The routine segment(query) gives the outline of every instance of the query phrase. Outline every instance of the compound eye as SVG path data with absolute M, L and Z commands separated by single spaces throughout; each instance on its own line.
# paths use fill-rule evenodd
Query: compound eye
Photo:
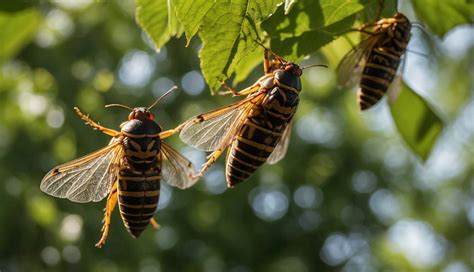
M 285 67 L 285 71 L 288 72 L 292 72 L 293 70 L 293 66 L 291 65 L 289 65 Z
M 149 112 L 148 115 L 148 119 L 153 120 L 154 120 L 155 116 L 153 113 Z
M 130 113 L 128 117 L 128 119 L 129 121 L 135 119 L 135 112 L 133 111 L 131 112 Z

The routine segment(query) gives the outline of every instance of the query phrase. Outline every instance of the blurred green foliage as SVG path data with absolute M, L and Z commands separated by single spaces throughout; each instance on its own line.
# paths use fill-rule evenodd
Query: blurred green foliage
M 329 27 L 334 23 L 350 27 L 374 20 L 377 1 L 319 1 L 321 7 L 325 3 L 351 3 L 355 10 L 348 9 L 347 19 L 323 21 L 303 8 L 309 1 L 287 1 L 286 18 L 284 4 L 275 8 L 275 13 L 265 21 L 273 7 L 267 7 L 257 17 L 257 31 L 265 31 L 276 45 L 290 38 L 302 46 L 279 47 L 277 53 L 287 56 L 310 56 L 300 64 L 329 63 L 330 69 L 311 68 L 304 71 L 302 97 L 288 154 L 279 164 L 262 166 L 255 175 L 234 189 L 225 189 L 222 158 L 195 187 L 182 191 L 163 185 L 161 201 L 156 217 L 162 228 L 158 231 L 146 230 L 139 239 L 133 239 L 126 231 L 117 212 L 113 215 L 110 235 L 104 248 L 99 250 L 92 245 L 99 239 L 104 202 L 80 204 L 47 196 L 39 190 L 40 179 L 54 166 L 107 145 L 108 137 L 90 129 L 74 114 L 73 107 L 78 106 L 95 120 L 108 127 L 117 128 L 129 113 L 118 108 L 104 109 L 106 103 L 122 103 L 131 106 L 148 105 L 175 83 L 181 88 L 155 109 L 158 122 L 165 128 L 171 128 L 193 115 L 233 102 L 234 98 L 210 96 L 201 73 L 199 53 L 205 37 L 215 43 L 224 42 L 224 36 L 201 36 L 200 15 L 189 19 L 190 26 L 182 26 L 187 38 L 171 39 L 157 52 L 153 43 L 135 22 L 134 1 L 54 1 L 50 3 L 21 1 L 0 5 L 0 18 L 24 18 L 25 14 L 35 14 L 17 26 L 12 19 L 0 24 L 1 52 L 5 52 L 0 61 L 0 231 L 0 271 L 265 271 L 471 271 L 474 266 L 474 101 L 473 97 L 474 57 L 473 26 L 452 24 L 442 38 L 434 38 L 431 32 L 439 33 L 407 0 L 399 4 L 399 9 L 415 21 L 426 23 L 425 33 L 414 29 L 405 67 L 405 80 L 418 95 L 403 89 L 400 95 L 410 105 L 391 107 L 395 117 L 410 118 L 424 126 L 431 123 L 417 121 L 427 104 L 446 124 L 428 160 L 423 163 L 408 149 L 397 131 L 401 119 L 392 118 L 386 100 L 365 114 L 358 111 L 354 92 L 337 90 L 334 69 L 343 56 L 360 37 L 356 32 L 337 39 Z M 236 75 L 237 88 L 248 86 L 262 75 L 261 52 L 247 45 L 245 51 L 236 50 L 245 61 L 233 61 L 231 66 L 244 75 Z M 169 143 L 199 164 L 206 155 L 182 144 L 176 136 Z M 302 36 L 320 32 L 331 33 L 327 42 L 305 40 Z M 194 9 L 175 8 L 175 14 L 192 14 Z M 165 1 L 177 5 L 185 5 L 191 1 Z M 430 19 L 437 12 L 425 6 Z M 313 51 L 297 51 L 309 48 L 307 42 L 314 44 Z M 413 52 L 428 52 L 427 58 Z M 435 23 L 451 22 L 446 17 Z M 383 12 L 390 17 L 392 7 Z M 467 13 L 472 24 L 472 11 Z M 388 8 L 395 1 L 386 1 Z

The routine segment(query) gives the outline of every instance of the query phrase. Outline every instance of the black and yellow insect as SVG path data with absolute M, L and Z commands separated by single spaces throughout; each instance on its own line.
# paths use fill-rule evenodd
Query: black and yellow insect
M 125 226 L 129 233 L 135 238 L 150 224 L 156 228 L 158 224 L 152 219 L 158 204 L 160 189 L 160 179 L 171 185 L 183 189 L 192 186 L 197 180 L 195 170 L 191 162 L 185 158 L 164 142 L 162 140 L 176 133 L 175 129 L 164 131 L 154 120 L 154 114 L 149 111 L 167 94 L 176 88 L 175 86 L 148 108 L 140 107 L 134 109 L 121 105 L 113 105 L 125 107 L 131 110 L 127 121 L 122 124 L 120 132 L 115 130 L 101 126 L 93 121 L 76 107 L 76 111 L 79 116 L 95 129 L 113 137 L 108 146 L 83 157 L 53 168 L 43 179 L 40 187 L 43 192 L 59 198 L 66 198 L 75 202 L 97 202 L 108 196 L 105 210 L 104 223 L 102 230 L 102 237 L 95 246 L 99 248 L 103 246 L 108 235 L 111 215 L 118 201 L 121 216 Z
M 205 151 L 212 151 L 200 172 L 200 176 L 213 164 L 226 148 L 228 149 L 226 167 L 226 178 L 228 187 L 232 187 L 248 178 L 261 165 L 265 162 L 273 164 L 282 159 L 286 153 L 288 147 L 293 117 L 296 111 L 301 90 L 301 81 L 302 69 L 296 64 L 287 61 L 272 53 L 273 57 L 270 61 L 270 51 L 265 49 L 264 62 L 264 69 L 265 75 L 258 80 L 255 84 L 239 92 L 230 89 L 225 93 L 237 96 L 249 95 L 244 99 L 235 103 L 194 117 L 185 122 L 179 137 L 187 144 Z
M 363 26 L 360 31 L 369 35 L 369 37 L 361 42 L 351 51 L 345 56 L 339 65 L 337 71 L 339 84 L 345 87 L 352 87 L 358 84 L 359 88 L 357 93 L 359 106 L 362 111 L 368 109 L 377 103 L 387 92 L 399 87 L 398 76 L 396 74 L 401 58 L 404 54 L 410 38 L 411 23 L 405 15 L 397 12 L 393 17 L 381 19 L 375 23 L 373 31 L 369 31 L 368 28 L 373 26 Z

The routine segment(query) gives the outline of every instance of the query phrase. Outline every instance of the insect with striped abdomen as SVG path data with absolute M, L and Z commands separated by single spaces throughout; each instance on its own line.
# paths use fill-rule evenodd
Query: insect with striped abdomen
M 108 146 L 85 156 L 54 168 L 46 174 L 41 183 L 40 187 L 43 192 L 59 198 L 66 198 L 75 202 L 97 202 L 108 196 L 105 212 L 101 238 L 95 247 L 102 247 L 108 235 L 111 215 L 118 201 L 121 216 L 127 230 L 135 239 L 150 224 L 156 228 L 159 226 L 153 217 L 157 207 L 160 193 L 160 180 L 165 180 L 169 185 L 184 189 L 190 187 L 197 181 L 195 170 L 191 162 L 181 155 L 162 140 L 176 133 L 178 130 L 174 129 L 163 131 L 159 124 L 154 121 L 154 115 L 150 110 L 159 103 L 162 98 L 177 88 L 173 87 L 150 106 L 146 108 L 142 107 L 132 108 L 122 105 L 113 104 L 107 106 L 120 106 L 131 110 L 127 121 L 122 124 L 120 132 L 115 130 L 101 126 L 93 121 L 76 107 L 77 114 L 96 130 L 113 137 Z
M 180 138 L 187 144 L 204 151 L 212 151 L 198 175 L 201 175 L 214 163 L 224 150 L 228 149 L 226 158 L 226 178 L 228 187 L 232 187 L 248 178 L 261 165 L 265 162 L 273 164 L 282 159 L 286 153 L 290 139 L 293 118 L 299 101 L 299 95 L 302 89 L 300 79 L 303 69 L 296 64 L 289 62 L 265 49 L 264 60 L 264 69 L 265 75 L 250 87 L 237 92 L 224 85 L 229 90 L 223 94 L 232 94 L 236 96 L 248 96 L 242 100 L 232 104 L 194 117 L 183 123 Z M 274 57 L 270 61 L 270 54 Z
M 369 37 L 361 42 L 342 59 L 337 69 L 338 81 L 339 85 L 349 88 L 359 84 L 359 88 L 357 93 L 360 110 L 364 110 L 368 109 L 374 105 L 388 92 L 395 91 L 399 86 L 400 75 L 396 75 L 402 56 L 405 54 L 407 46 L 411 36 L 410 31 L 412 25 L 406 16 L 398 12 L 393 17 L 382 19 L 376 22 L 372 31 L 367 29 L 373 26 L 363 26 L 358 30 L 369 35 Z

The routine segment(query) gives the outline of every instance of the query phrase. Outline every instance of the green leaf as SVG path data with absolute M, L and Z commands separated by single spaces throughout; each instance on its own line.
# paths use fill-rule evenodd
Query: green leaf
M 321 0 L 320 3 L 323 16 L 324 20 L 324 26 L 328 26 L 335 23 L 340 21 L 360 11 L 364 8 L 358 1 L 352 0 Z
M 137 22 L 140 26 L 149 36 L 157 49 L 161 48 L 171 37 L 180 37 L 183 32 L 182 26 L 177 19 L 172 2 L 168 0 L 137 0 L 136 17 Z
M 411 149 L 425 161 L 428 157 L 433 147 L 444 126 L 443 122 L 423 99 L 423 98 L 418 95 L 407 85 L 403 83 L 397 98 L 390 98 L 391 111 L 394 121 L 399 132 L 404 140 Z
M 217 92 L 221 85 L 221 81 L 230 77 L 234 71 L 237 63 L 255 49 L 258 44 L 260 29 L 260 23 L 270 15 L 272 14 L 281 0 L 267 0 L 263 1 L 249 0 L 218 0 L 205 16 L 203 20 L 202 27 L 199 33 L 203 45 L 200 54 L 202 72 L 210 88 L 213 93 Z
M 235 71 L 235 76 L 233 82 L 234 86 L 243 81 L 244 81 L 257 65 L 261 63 L 264 55 L 263 48 L 256 48 L 258 49 L 250 53 L 237 64 Z
M 444 1 L 434 0 L 413 0 L 413 6 L 418 18 L 424 22 L 434 33 L 441 37 L 457 25 L 468 24 L 472 24 L 474 21 L 474 4 L 472 1 L 460 0 L 448 0 Z M 440 12 L 442 12 L 442 17 L 440 17 Z
M 381 11 L 380 0 L 364 0 L 359 1 L 365 6 L 364 11 L 365 9 L 364 15 L 362 19 L 363 22 L 372 23 L 377 21 L 382 18 L 392 17 L 397 11 L 398 1 L 384 1 L 383 6 Z
M 6 59 L 13 56 L 24 46 L 32 40 L 37 30 L 41 20 L 41 14 L 35 9 L 29 9 L 14 13 L 6 13 L 0 12 L 0 59 Z
M 318 49 L 332 41 L 336 36 L 352 27 L 356 13 L 363 10 L 364 6 L 360 4 L 355 0 L 337 0 L 333 1 L 327 0 L 323 0 L 318 3 L 310 0 L 299 0 L 293 8 L 294 9 L 288 16 L 284 16 L 284 10 L 281 6 L 275 14 L 262 24 L 262 28 L 270 35 L 272 48 L 276 53 L 289 59 L 296 61 L 309 54 L 316 52 Z
M 196 0 L 192 1 L 184 0 L 175 0 L 173 1 L 175 8 L 176 14 L 179 20 L 183 26 L 187 40 L 187 44 L 188 46 L 192 38 L 198 31 L 201 26 L 203 19 L 210 9 L 215 3 L 214 1 L 204 0 Z

